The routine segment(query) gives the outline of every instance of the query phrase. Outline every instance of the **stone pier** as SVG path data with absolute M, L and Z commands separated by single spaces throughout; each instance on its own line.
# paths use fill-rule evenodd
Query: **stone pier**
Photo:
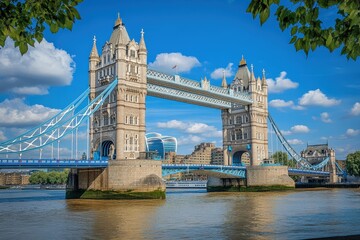
M 121 160 L 119 161 L 109 161 L 109 165 L 107 168 L 97 169 L 72 169 L 69 174 L 66 195 L 67 198 L 112 199 L 165 199 L 165 184 L 161 177 L 161 161 L 149 160 Z
M 288 167 L 286 166 L 248 166 L 247 169 L 247 186 L 250 187 L 261 187 L 259 186 L 266 187 L 278 186 L 289 187 L 295 187 L 295 183 L 293 179 L 289 177 L 288 172 Z

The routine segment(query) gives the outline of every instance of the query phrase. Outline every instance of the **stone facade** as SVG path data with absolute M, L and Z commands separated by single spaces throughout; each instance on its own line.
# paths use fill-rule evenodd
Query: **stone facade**
M 103 45 L 101 55 L 98 54 L 95 37 L 92 50 L 89 59 L 89 73 L 90 99 L 92 100 L 105 89 L 108 84 L 118 78 L 118 84 L 116 88 L 98 111 L 96 111 L 90 121 L 90 136 L 91 158 L 103 157 L 117 160 L 130 159 L 137 159 L 140 152 L 146 151 L 145 140 L 145 103 L 147 91 L 147 80 L 146 76 L 147 68 L 147 52 L 144 39 L 144 33 L 142 30 L 139 44 L 130 39 L 126 29 L 120 17 L 119 16 L 115 23 L 110 39 Z
M 267 84 L 264 71 L 263 72 L 262 79 L 255 77 L 252 65 L 250 73 L 246 62 L 243 58 L 240 62 L 236 75 L 230 86 L 227 86 L 225 77 L 224 76 L 222 87 L 231 89 L 229 91 L 248 92 L 253 100 L 253 104 L 247 106 L 235 105 L 230 109 L 222 110 L 223 136 L 224 162 L 225 165 L 229 165 L 241 163 L 242 154 L 246 152 L 250 153 L 251 165 L 255 166 L 261 164 L 263 160 L 268 158 L 268 144 L 267 127 L 268 105 L 268 95 Z

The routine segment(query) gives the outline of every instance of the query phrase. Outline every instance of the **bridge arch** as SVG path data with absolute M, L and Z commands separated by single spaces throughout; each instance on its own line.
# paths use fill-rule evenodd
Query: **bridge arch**
M 109 138 L 103 138 L 100 144 L 100 139 L 97 140 L 95 146 L 98 146 L 94 149 L 93 154 L 93 159 L 95 160 L 104 159 L 108 160 L 109 159 L 116 159 L 116 155 L 115 142 L 113 139 Z
M 232 165 L 250 165 L 250 153 L 248 151 L 242 150 L 237 150 L 239 151 L 234 151 L 234 153 L 232 157 Z

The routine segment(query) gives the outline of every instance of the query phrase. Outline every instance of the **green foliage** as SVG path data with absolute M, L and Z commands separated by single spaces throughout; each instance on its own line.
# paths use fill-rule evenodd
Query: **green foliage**
M 292 159 L 289 159 L 287 153 L 279 151 L 276 151 L 272 156 L 274 163 L 278 163 L 285 166 L 294 167 L 296 166 L 296 161 Z
M 360 176 L 360 151 L 356 151 L 356 152 L 348 154 L 346 160 L 346 168 L 349 175 L 358 176 Z
M 47 173 L 42 171 L 36 172 L 31 175 L 29 179 L 29 182 L 32 184 L 65 184 L 67 180 L 67 178 L 69 171 L 67 170 L 60 172 L 55 171 L 47 172 Z
M 4 46 L 6 38 L 9 37 L 14 40 L 15 47 L 19 47 L 21 54 L 26 53 L 29 45 L 34 47 L 35 41 L 41 42 L 43 38 L 43 33 L 45 29 L 45 25 L 49 26 L 52 33 L 56 33 L 60 28 L 64 29 L 65 28 L 71 30 L 74 22 L 81 17 L 75 7 L 83 0 L 50 0 L 52 1 L 44 0 L 2 0 L 0 3 L 0 46 Z
M 269 18 L 271 8 L 276 8 L 275 14 L 281 30 L 290 29 L 291 38 L 290 43 L 294 44 L 296 51 L 303 50 L 308 56 L 309 50 L 313 51 L 318 47 L 322 46 L 328 48 L 330 52 L 338 48 L 342 48 L 341 54 L 346 55 L 348 59 L 356 60 L 360 53 L 360 45 L 359 41 L 360 31 L 360 1 L 350 0 L 291 0 L 291 3 L 286 2 L 286 6 L 278 0 L 251 0 L 247 10 L 255 18 L 259 16 L 261 25 Z M 318 14 L 326 10 L 329 14 L 333 9 L 337 9 L 337 14 L 333 16 L 333 22 L 329 27 L 325 27 L 321 18 L 332 16 L 328 14 Z

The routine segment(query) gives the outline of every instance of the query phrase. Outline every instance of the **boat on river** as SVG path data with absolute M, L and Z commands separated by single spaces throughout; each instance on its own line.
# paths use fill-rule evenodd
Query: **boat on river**
M 197 180 L 191 181 L 181 180 L 177 180 L 175 181 L 166 181 L 166 188 L 206 188 L 207 186 L 207 180 Z

